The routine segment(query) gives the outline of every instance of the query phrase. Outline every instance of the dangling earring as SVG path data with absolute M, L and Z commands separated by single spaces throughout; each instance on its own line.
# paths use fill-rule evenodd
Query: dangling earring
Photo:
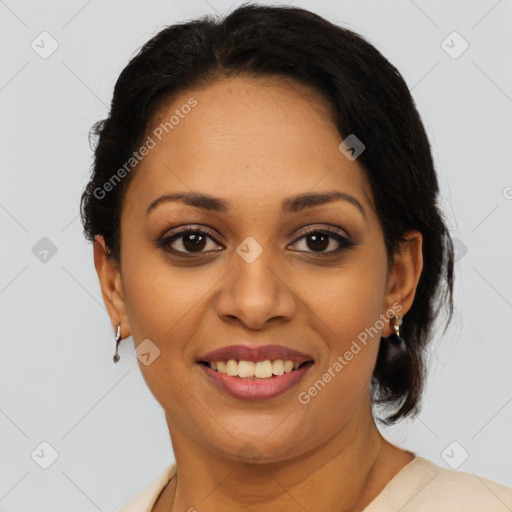
M 119 343 L 121 340 L 121 327 L 119 324 L 117 328 L 116 339 L 116 349 L 115 354 L 113 357 L 114 364 L 115 363 L 117 363 L 120 359 L 120 357 L 118 353 L 118 349 Z
M 408 382 L 408 374 L 411 363 L 411 354 L 404 339 L 400 335 L 400 326 L 403 320 L 396 314 L 389 319 L 394 332 L 389 337 L 382 337 L 384 342 L 380 343 L 377 362 L 375 370 L 375 377 L 381 382 L 389 382 L 401 375 L 404 382 Z M 392 380 L 390 376 L 394 376 Z
M 403 321 L 397 314 L 395 314 L 390 318 L 390 322 L 393 328 L 394 333 L 387 338 L 387 339 L 392 342 L 396 344 L 396 345 L 405 344 L 404 338 L 400 337 L 400 325 L 402 325 Z
M 375 377 L 378 391 L 378 397 L 375 402 L 378 404 L 389 404 L 391 399 L 393 403 L 409 394 L 416 384 L 415 377 L 418 366 L 417 356 L 408 344 L 400 334 L 400 326 L 403 320 L 395 314 L 389 319 L 390 325 L 393 329 L 393 333 L 387 337 L 383 337 L 379 345 L 379 350 L 373 376 Z

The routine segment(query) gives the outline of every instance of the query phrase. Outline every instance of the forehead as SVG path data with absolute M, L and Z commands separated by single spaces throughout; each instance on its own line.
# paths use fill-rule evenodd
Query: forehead
M 369 187 L 365 176 L 357 161 L 350 161 L 337 149 L 342 139 L 333 121 L 328 103 L 317 91 L 307 86 L 288 79 L 238 77 L 222 79 L 204 88 L 189 89 L 180 93 L 160 109 L 148 127 L 147 136 L 151 138 L 154 146 L 140 162 L 127 193 L 126 200 L 146 205 L 158 195 L 175 191 L 198 191 L 229 198 L 233 201 L 256 201 L 260 206 L 271 207 L 277 200 L 281 205 L 281 198 L 316 190 L 337 189 L 358 196 L 360 201 L 371 205 Z

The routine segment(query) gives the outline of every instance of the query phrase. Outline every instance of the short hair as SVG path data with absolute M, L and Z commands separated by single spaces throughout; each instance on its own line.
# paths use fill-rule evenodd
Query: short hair
M 388 425 L 418 412 L 426 374 L 426 349 L 433 331 L 433 324 L 442 308 L 446 309 L 449 324 L 453 311 L 454 248 L 438 204 L 439 188 L 428 139 L 411 94 L 399 71 L 367 40 L 349 29 L 336 25 L 305 9 L 289 6 L 275 6 L 246 3 L 223 17 L 205 16 L 165 27 L 147 42 L 131 59 L 117 80 L 108 117 L 96 123 L 90 133 L 96 140 L 91 177 L 81 196 L 81 213 L 85 236 L 91 242 L 98 233 L 104 237 L 110 256 L 120 263 L 120 215 L 123 196 L 134 173 L 130 173 L 104 197 L 96 192 L 128 161 L 143 139 L 154 115 L 177 94 L 193 87 L 206 87 L 221 78 L 238 76 L 289 78 L 313 88 L 327 100 L 338 131 L 342 138 L 354 133 L 366 146 L 357 159 L 370 184 L 378 217 L 383 231 L 388 265 L 400 247 L 407 230 L 419 230 L 422 235 L 423 267 L 413 303 L 401 327 L 401 336 L 405 339 L 407 352 L 403 358 L 393 353 L 392 344 L 381 341 L 371 384 L 372 404 L 394 409 L 394 413 L 379 421 Z

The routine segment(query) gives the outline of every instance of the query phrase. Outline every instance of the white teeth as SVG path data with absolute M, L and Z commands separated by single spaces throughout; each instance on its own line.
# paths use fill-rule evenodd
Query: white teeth
M 279 376 L 293 371 L 298 369 L 301 363 L 288 360 L 277 359 L 273 361 L 269 360 L 255 362 L 244 360 L 238 361 L 231 359 L 227 361 L 217 361 L 209 363 L 210 367 L 220 373 L 243 378 L 254 378 L 265 379 L 270 378 L 274 375 Z
M 238 376 L 241 377 L 249 378 L 254 376 L 255 374 L 255 363 L 251 361 L 245 361 L 243 360 L 238 363 Z
M 273 368 L 272 363 L 269 359 L 265 361 L 258 362 L 255 364 L 254 375 L 255 377 L 263 379 L 266 378 L 272 377 L 273 372 Z
M 279 359 L 274 361 L 272 367 L 273 365 L 273 374 L 276 375 L 283 375 L 284 373 L 284 365 L 283 360 Z
M 238 374 L 238 366 L 239 366 L 236 360 L 231 359 L 227 361 L 226 366 L 226 371 L 227 375 L 232 376 L 237 376 Z

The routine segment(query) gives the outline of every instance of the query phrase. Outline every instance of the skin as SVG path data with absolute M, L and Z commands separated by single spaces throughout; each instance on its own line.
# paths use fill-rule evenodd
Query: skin
M 120 322 L 123 338 L 131 334 L 136 348 L 147 337 L 160 349 L 160 355 L 148 366 L 138 362 L 146 383 L 165 411 L 179 474 L 166 487 L 152 510 L 157 511 L 238 511 L 315 511 L 321 502 L 322 510 L 360 511 L 374 499 L 395 474 L 414 458 L 413 454 L 389 443 L 379 434 L 372 416 L 369 387 L 381 337 L 393 333 L 389 322 L 306 406 L 298 402 L 297 393 L 308 389 L 344 354 L 362 331 L 371 326 L 395 303 L 401 304 L 401 317 L 410 309 L 422 268 L 421 233 L 408 232 L 409 240 L 388 266 L 381 226 L 373 206 L 370 186 L 358 162 L 348 160 L 337 148 L 342 140 L 330 117 L 327 104 L 316 91 L 290 80 L 239 77 L 219 80 L 205 88 L 186 90 L 160 111 L 151 129 L 194 96 L 198 104 L 140 163 L 124 197 L 121 218 L 121 265 L 108 257 L 102 236 L 95 237 L 94 258 L 104 300 L 115 329 Z M 256 344 L 281 344 L 311 355 L 315 362 L 298 386 L 273 399 L 254 402 L 234 398 L 212 386 L 195 360 L 210 350 L 245 341 Z M 201 247 L 203 254 L 194 259 L 173 255 L 155 243 L 172 228 L 191 225 L 195 228 L 209 227 L 217 237 Z M 281 200 L 306 192 L 320 192 L 336 190 L 352 195 L 362 204 L 367 218 L 348 201 L 337 201 L 283 215 Z M 224 198 L 232 208 L 227 212 L 210 212 L 178 202 L 162 203 L 146 216 L 145 209 L 161 194 L 192 191 Z M 309 226 L 333 228 L 358 244 L 335 255 L 321 254 L 340 247 L 334 237 L 320 254 L 302 233 Z M 250 235 L 264 250 L 250 265 L 235 250 Z M 187 252 L 183 237 L 172 242 L 173 249 Z M 249 450 L 257 461 L 248 463 L 238 452 Z

